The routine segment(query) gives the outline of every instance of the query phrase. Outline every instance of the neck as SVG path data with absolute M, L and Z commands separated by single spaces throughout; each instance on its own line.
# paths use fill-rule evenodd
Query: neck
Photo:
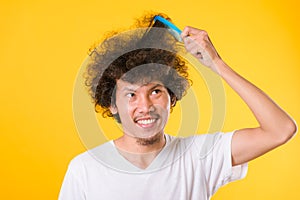
M 114 141 L 115 144 L 118 149 L 119 153 L 130 162 L 134 165 L 142 169 L 146 169 L 163 148 L 165 146 L 166 140 L 163 133 L 160 133 L 150 138 L 139 138 L 131 137 L 127 135 L 124 135 L 120 138 Z

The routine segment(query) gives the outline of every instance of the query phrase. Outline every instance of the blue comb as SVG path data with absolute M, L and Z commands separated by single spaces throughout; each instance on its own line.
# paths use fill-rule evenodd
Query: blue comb
M 182 42 L 182 40 L 180 36 L 182 32 L 179 28 L 172 23 L 166 19 L 160 16 L 156 15 L 154 18 L 154 22 L 157 21 L 158 21 L 164 24 L 172 35 L 179 41 Z

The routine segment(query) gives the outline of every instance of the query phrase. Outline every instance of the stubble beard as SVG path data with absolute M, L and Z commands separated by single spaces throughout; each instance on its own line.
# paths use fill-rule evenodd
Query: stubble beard
M 144 146 L 148 146 L 160 143 L 162 136 L 161 138 L 161 133 L 159 133 L 155 135 L 148 138 L 136 138 L 137 145 L 138 144 Z

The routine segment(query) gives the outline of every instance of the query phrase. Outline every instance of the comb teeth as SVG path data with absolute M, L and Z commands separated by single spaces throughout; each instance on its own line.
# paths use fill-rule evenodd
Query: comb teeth
M 180 38 L 180 34 L 176 31 L 168 27 L 168 29 L 167 27 L 168 31 L 173 35 L 171 36 L 174 36 L 177 41 L 182 42 L 183 42 L 181 36 Z
M 180 36 L 180 35 L 182 31 L 172 23 L 166 19 L 158 15 L 157 14 L 154 18 L 154 24 L 157 21 L 161 22 L 168 30 L 173 37 L 180 42 L 182 42 L 182 40 Z

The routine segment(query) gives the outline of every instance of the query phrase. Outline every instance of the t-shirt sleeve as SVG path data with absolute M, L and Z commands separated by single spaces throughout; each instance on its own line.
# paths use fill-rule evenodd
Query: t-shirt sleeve
M 230 132 L 228 133 L 218 133 L 213 137 L 214 139 L 213 145 L 208 153 L 205 157 L 203 161 L 207 178 L 207 183 L 209 188 L 210 195 L 212 195 L 222 186 L 230 182 L 244 178 L 246 176 L 248 168 L 248 164 L 247 163 L 239 165 L 233 167 L 232 164 L 231 143 L 234 132 Z
M 82 200 L 86 199 L 84 193 L 84 189 L 82 181 L 80 180 L 79 173 L 81 167 L 81 162 L 77 159 L 76 158 L 72 160 L 69 165 L 62 184 L 58 200 Z

